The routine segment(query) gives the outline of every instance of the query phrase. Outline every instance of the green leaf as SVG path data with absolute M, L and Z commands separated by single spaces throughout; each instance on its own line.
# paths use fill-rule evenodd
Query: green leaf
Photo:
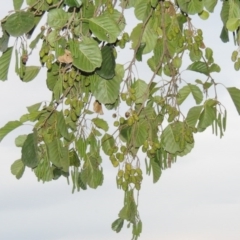
M 238 0 L 231 0 L 233 1 L 229 1 L 230 6 L 228 7 L 230 7 L 229 10 L 229 19 L 236 18 L 240 18 L 240 4 Z
M 104 133 L 106 134 L 102 137 L 101 141 L 102 149 L 106 155 L 110 155 L 110 153 L 109 153 L 113 148 L 115 146 L 115 142 L 113 136 L 107 133 Z
M 67 22 L 69 17 L 68 15 L 63 9 L 59 8 L 58 9 L 54 9 L 52 10 L 48 13 L 47 22 L 49 26 L 56 29 L 60 29 L 64 27 Z
M 69 166 L 73 166 L 78 167 L 80 166 L 80 160 L 75 150 L 73 148 L 71 151 L 70 149 L 69 156 Z
M 220 72 L 221 70 L 220 66 L 214 63 L 210 66 L 209 71 L 210 72 Z
M 95 97 L 100 103 L 105 104 L 111 104 L 115 103 L 117 98 L 118 98 L 120 86 L 120 83 L 117 77 L 115 77 L 111 80 L 107 80 L 95 75 L 94 79 L 93 80 L 92 92 Z
M 11 165 L 11 173 L 16 176 L 17 179 L 20 179 L 21 178 L 23 174 L 25 169 L 25 165 L 23 163 L 21 159 L 17 160 Z
M 12 36 L 17 37 L 19 37 L 28 32 L 33 28 L 35 24 L 34 21 L 34 14 L 31 12 L 19 11 L 15 13 L 14 13 L 8 17 L 4 26 L 6 31 Z
M 137 19 L 140 20 L 144 21 L 147 17 L 149 14 L 151 10 L 151 4 L 150 2 L 146 2 L 146 0 L 140 0 L 135 2 L 138 2 L 136 3 L 134 12 Z
M 204 6 L 209 12 L 213 12 L 216 5 L 218 1 L 219 0 L 203 0 L 204 4 Z
M 146 139 L 147 139 L 148 135 L 148 130 L 149 128 L 146 120 L 140 120 L 137 122 L 136 123 L 134 127 L 132 127 L 131 134 L 135 136 L 134 147 L 138 147 L 142 146 Z
M 82 1 L 80 0 L 64 0 L 65 4 L 69 6 L 70 7 L 77 7 L 77 8 L 81 6 L 82 5 Z
M 119 29 L 120 29 L 121 33 L 123 31 L 126 25 L 126 22 L 123 14 L 116 9 L 115 10 L 114 8 L 113 13 L 108 12 L 110 11 L 106 11 L 101 15 L 107 16 L 105 17 L 113 19 L 116 24 L 117 24 Z
M 93 174 L 88 176 L 92 176 L 88 178 L 88 186 L 94 189 L 98 188 L 97 187 L 102 185 L 103 181 L 103 175 L 102 171 L 98 170 L 95 170 Z
M 113 46 L 109 45 L 105 45 L 101 50 L 102 59 L 102 63 L 100 69 L 97 69 L 96 72 L 99 76 L 103 78 L 109 80 L 107 79 L 112 79 L 115 75 L 115 70 L 116 64 L 115 59 L 113 53 Z
M 20 10 L 22 5 L 24 1 L 25 0 L 13 0 L 14 10 L 17 11 L 15 10 Z
M 78 176 L 78 184 L 81 189 L 86 190 L 87 188 L 87 186 L 85 182 L 84 183 L 81 176 L 81 174 L 82 176 L 81 171 Z
M 22 135 L 18 136 L 15 140 L 15 145 L 18 147 L 22 147 L 27 137 L 27 135 Z
M 38 103 L 37 103 L 28 107 L 27 108 L 28 112 L 30 113 L 38 111 L 42 104 L 42 102 Z
M 143 29 L 143 24 L 141 23 L 139 23 L 132 31 L 130 38 L 132 41 L 132 48 L 135 49 L 139 47 L 139 41 L 147 43 L 144 49 L 143 50 L 143 54 L 146 54 L 152 51 L 154 48 L 157 42 L 158 37 L 156 33 L 157 32 L 154 32 L 150 23 L 148 23 L 144 29 L 142 39 L 140 39 Z
M 70 162 L 69 157 L 69 155 L 68 146 L 62 146 L 61 144 L 61 156 L 60 160 L 62 172 L 63 171 L 67 173 L 68 173 L 69 169 Z
M 125 192 L 125 197 L 124 206 L 121 210 L 118 215 L 119 217 L 128 221 L 132 223 L 134 223 L 136 221 L 137 209 L 136 203 L 135 203 L 133 194 L 133 190 L 132 190 Z
M 177 0 L 177 2 L 180 8 L 183 12 L 187 13 L 188 12 L 187 8 L 188 10 L 188 1 L 184 0 Z
M 173 154 L 177 152 L 181 151 L 181 149 L 178 142 L 176 142 L 174 134 L 172 127 L 172 125 L 168 125 L 163 131 L 161 137 L 162 141 L 165 151 L 170 152 L 168 153 L 173 153 Z
M 142 57 L 143 51 L 146 45 L 146 43 L 144 42 L 142 42 L 139 47 L 137 51 L 136 56 L 137 61 L 142 61 Z
M 136 101 L 135 102 L 136 104 L 141 103 L 143 103 L 147 99 L 149 94 L 149 90 L 148 86 L 146 82 L 140 79 L 139 79 L 133 83 L 131 87 L 132 88 L 135 90 Z
M 101 16 L 89 19 L 89 27 L 90 29 L 97 38 L 101 41 L 105 41 L 109 43 L 113 43 L 116 42 L 117 38 L 119 35 L 121 31 L 117 24 L 112 18 L 108 18 L 108 16 L 104 15 L 99 15 Z
M 0 50 L 1 52 L 5 52 L 7 50 L 9 41 L 9 36 L 6 31 L 2 29 L 3 35 L 0 39 Z
M 89 186 L 90 187 L 95 189 L 103 183 L 103 177 L 102 170 L 98 168 L 99 163 L 97 158 L 94 156 L 92 156 L 88 155 L 88 156 L 85 161 L 86 161 L 86 163 L 82 172 L 81 179 L 82 177 L 83 182 L 86 182 Z
M 35 132 L 34 133 L 28 134 L 26 139 L 22 147 L 22 158 L 21 156 L 22 161 L 27 167 L 34 168 L 38 165 L 38 158 L 37 141 L 37 136 Z
M 4 127 L 0 128 L 0 143 L 6 135 L 15 129 L 20 126 L 22 126 L 22 123 L 19 121 L 9 121 Z
M 155 158 L 150 158 L 150 164 L 152 169 L 153 177 L 153 183 L 156 183 L 160 178 L 162 172 L 161 169 L 160 165 L 155 161 Z
M 47 71 L 47 81 L 46 81 L 48 89 L 51 91 L 53 91 L 54 87 L 56 84 L 58 80 L 59 74 L 59 67 L 55 62 L 52 66 L 51 70 L 49 71 Z
M 51 161 L 57 168 L 61 168 L 62 166 L 61 167 L 62 150 L 62 144 L 60 140 L 56 139 L 53 140 L 53 141 L 47 144 L 46 144 L 48 155 L 49 161 Z
M 30 44 L 29 43 L 29 48 L 34 49 L 37 45 L 37 44 L 42 37 L 43 37 L 44 33 L 45 32 L 40 32 Z
M 224 26 L 223 26 L 220 36 L 221 39 L 224 43 L 229 42 L 229 37 L 227 28 Z
M 207 64 L 204 62 L 198 61 L 196 62 L 192 63 L 194 64 L 189 65 L 187 69 L 193 71 L 198 72 L 204 74 L 208 76 L 209 74 L 209 72 Z
M 44 158 L 42 158 L 37 167 L 33 169 L 34 172 L 39 182 L 41 180 L 43 183 L 47 181 L 50 181 L 57 178 L 56 175 L 58 174 L 56 173 L 58 169 L 51 167 L 50 163 L 45 155 Z M 61 176 L 61 171 L 60 174 L 59 172 L 60 176 Z
M 190 87 L 188 86 L 190 85 L 187 85 L 183 87 L 178 91 L 177 100 L 178 104 L 181 105 L 189 95 L 191 91 Z
M 178 152 L 177 155 L 182 157 L 183 156 L 184 156 L 190 153 L 194 146 L 194 142 L 192 143 L 186 143 L 186 145 L 183 151 L 182 152 Z
M 26 2 L 28 5 L 34 9 L 36 9 L 38 11 L 46 11 L 48 10 L 50 5 L 45 1 L 43 0 L 38 0 L 40 1 L 34 0 L 26 0 Z M 53 0 L 53 3 L 57 4 L 58 2 L 58 0 Z
M 62 82 L 62 77 L 59 77 L 53 89 L 54 98 L 58 101 L 59 100 L 61 96 L 63 91 Z
M 225 109 L 223 119 L 223 130 L 226 131 L 226 127 L 227 117 L 227 112 Z
M 220 14 L 222 22 L 223 22 L 225 28 L 226 23 L 229 18 L 229 12 L 230 6 L 229 1 L 223 1 L 221 12 Z
M 92 121 L 95 125 L 97 127 L 104 130 L 104 131 L 108 131 L 109 128 L 107 122 L 105 120 L 98 118 L 93 118 Z
M 24 75 L 22 80 L 24 81 L 22 82 L 28 82 L 33 80 L 34 79 L 35 79 L 39 72 L 41 68 L 36 66 L 26 66 Z
M 190 14 L 194 15 L 195 14 L 202 12 L 203 8 L 203 1 L 201 0 L 191 0 L 190 2 L 189 0 L 187 13 Z
M 202 102 L 203 98 L 203 94 L 199 87 L 195 85 L 189 84 L 188 83 L 191 92 L 196 102 L 196 104 L 200 104 Z
M 85 139 L 80 138 L 76 141 L 75 142 L 75 143 L 78 153 L 81 158 L 84 158 L 86 154 L 87 147 L 87 143 Z
M 188 125 L 192 127 L 195 127 L 197 122 L 198 121 L 203 108 L 202 104 L 201 106 L 195 106 L 189 109 L 187 116 L 185 120 Z
M 124 219 L 120 218 L 117 219 L 113 222 L 111 226 L 113 231 L 116 231 L 114 232 L 119 233 L 120 232 L 122 228 L 124 223 Z
M 240 22 L 239 18 L 232 18 L 228 19 L 228 20 L 226 24 L 226 26 L 229 31 L 233 31 L 237 30 L 240 24 Z
M 229 87 L 231 88 L 227 88 L 227 89 L 234 104 L 237 110 L 239 115 L 240 115 L 240 89 L 239 89 L 235 87 Z
M 13 47 L 11 47 L 7 49 L 0 58 L 0 80 L 7 80 L 8 74 L 8 72 L 10 64 L 12 53 Z
M 207 104 L 205 104 L 204 107 L 204 109 L 201 114 L 199 119 L 198 128 L 203 129 L 204 129 L 210 126 L 216 118 L 216 107 L 214 106 L 210 106 Z
M 73 65 L 83 71 L 88 72 L 92 72 L 97 68 L 101 66 L 102 62 L 102 55 L 97 43 L 97 42 L 90 38 L 84 38 L 80 43 L 78 42 L 74 42 L 70 43 L 70 50 L 73 55 Z
M 57 128 L 62 137 L 63 137 L 67 140 L 70 141 L 70 135 L 68 131 L 68 128 L 66 124 L 65 119 L 62 112 L 57 112 Z
M 40 115 L 44 113 L 41 111 L 33 111 L 35 112 L 31 112 L 30 114 L 25 114 L 21 116 L 20 121 L 22 123 L 29 121 L 34 122 L 38 119 L 39 119 Z

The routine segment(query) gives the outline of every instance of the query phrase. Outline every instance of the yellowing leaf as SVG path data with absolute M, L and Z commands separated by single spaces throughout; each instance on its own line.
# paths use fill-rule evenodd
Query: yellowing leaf
M 93 104 L 93 108 L 94 112 L 99 113 L 97 114 L 103 115 L 102 105 L 99 101 L 95 100 L 95 102 Z
M 58 61 L 61 63 L 65 63 L 68 64 L 73 62 L 73 59 L 70 51 L 65 49 L 65 51 L 64 55 L 62 55 L 58 57 Z

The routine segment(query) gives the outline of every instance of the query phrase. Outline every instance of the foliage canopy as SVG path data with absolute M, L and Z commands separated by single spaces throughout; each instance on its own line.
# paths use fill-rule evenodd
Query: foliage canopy
M 226 127 L 227 111 L 219 101 L 217 95 L 218 83 L 212 78 L 212 73 L 222 71 L 214 59 L 212 49 L 205 46 L 203 32 L 193 26 L 191 15 L 197 15 L 205 21 L 214 10 L 218 0 L 180 0 L 170 1 L 148 0 L 93 0 L 13 0 L 14 10 L 1 20 L 2 35 L 0 39 L 0 80 L 7 80 L 10 62 L 15 60 L 15 72 L 24 83 L 34 80 L 42 69 L 46 69 L 46 86 L 53 93 L 49 103 L 41 102 L 27 107 L 28 112 L 15 121 L 10 121 L 0 129 L 0 141 L 11 131 L 31 121 L 33 127 L 31 133 L 18 136 L 15 141 L 16 146 L 21 148 L 22 156 L 12 164 L 11 171 L 17 179 L 21 178 L 26 167 L 30 167 L 39 181 L 46 182 L 64 177 L 72 180 L 73 190 L 85 190 L 89 187 L 95 189 L 103 184 L 102 156 L 106 155 L 117 170 L 116 183 L 118 188 L 124 191 L 124 204 L 117 218 L 112 224 L 112 229 L 117 232 L 121 230 L 125 221 L 132 227 L 133 239 L 137 239 L 142 231 L 142 224 L 138 210 L 138 192 L 141 188 L 144 165 L 148 175 L 152 174 L 154 183 L 158 181 L 163 170 L 169 167 L 180 156 L 190 153 L 194 146 L 194 134 L 212 126 L 214 134 L 222 137 Z M 240 40 L 240 2 L 236 0 L 223 0 L 220 14 L 223 26 L 220 37 L 224 43 L 229 41 L 229 31 L 233 32 L 236 45 Z M 191 63 L 186 69 L 201 75 L 201 80 L 196 78 L 195 82 L 188 82 L 182 79 L 182 64 L 187 54 Z M 139 78 L 134 70 L 137 62 L 141 62 L 147 56 L 146 66 L 153 74 L 146 79 Z M 133 50 L 127 52 L 132 55 L 131 61 L 124 64 L 119 64 L 116 49 L 123 51 L 129 44 Z M 129 33 L 124 30 L 127 23 L 125 17 L 133 8 L 137 24 Z M 230 86 L 227 90 L 240 114 L 240 90 Z M 29 65 L 32 52 L 36 50 L 40 45 L 39 58 L 40 66 Z M 240 56 L 237 50 L 232 53 L 231 59 L 236 70 L 240 70 Z M 194 100 L 190 100 L 186 114 L 182 104 L 188 101 L 190 94 Z M 10 36 L 16 38 L 15 45 L 9 46 Z M 46 23 L 38 28 L 39 22 L 46 18 Z M 33 33 L 37 36 L 30 40 Z

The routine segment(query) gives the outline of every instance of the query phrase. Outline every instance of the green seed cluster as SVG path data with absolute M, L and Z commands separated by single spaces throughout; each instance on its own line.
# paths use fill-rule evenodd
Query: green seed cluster
M 55 58 L 53 54 L 51 53 L 50 52 L 50 48 L 44 41 L 41 49 L 39 53 L 40 58 L 42 65 L 46 64 L 47 69 L 50 70 L 51 70 L 52 66 L 52 64 Z
M 174 135 L 175 140 L 178 144 L 179 142 L 180 149 L 185 149 L 187 143 L 193 143 L 194 140 L 192 131 L 189 127 L 185 127 L 187 128 L 184 128 L 180 131 L 176 131 Z
M 175 107 L 168 105 L 166 106 L 166 110 L 169 116 L 168 117 L 168 122 L 170 122 L 174 121 L 174 120 L 178 115 L 179 117 L 179 112 L 176 107 Z
M 79 82 L 81 80 L 81 76 L 76 72 L 74 68 L 73 67 L 70 71 L 63 73 L 63 88 L 66 89 L 69 87 L 72 87 L 73 86 L 75 82 Z
M 136 190 L 140 190 L 141 186 L 141 183 L 143 178 L 142 174 L 142 170 L 139 168 L 134 169 L 130 163 L 126 163 L 125 166 L 126 167 L 122 170 L 121 168 L 118 172 L 116 182 L 117 180 L 117 186 L 122 188 L 125 192 L 126 191 L 128 190 L 130 186 L 134 186 Z
M 118 46 L 122 49 L 124 49 L 127 42 L 131 41 L 130 40 L 129 34 L 126 32 L 124 32 L 121 39 L 117 41 L 117 46 Z
M 203 48 L 205 47 L 203 42 L 203 38 L 202 34 L 203 34 L 201 29 L 196 30 L 198 31 L 194 31 L 187 29 L 185 29 L 184 32 L 184 39 L 187 43 L 187 47 L 190 52 L 189 56 L 190 56 L 191 61 L 198 61 L 200 60 L 202 56 L 202 52 L 201 48 Z M 212 62 L 209 62 L 209 64 L 212 63 L 213 61 L 212 59 Z
M 161 143 L 159 142 L 154 142 L 147 140 L 146 139 L 142 147 L 142 152 L 147 153 L 147 155 L 150 159 L 153 155 L 155 155 L 157 150 L 161 148 Z
M 240 70 L 240 59 L 239 52 L 235 50 L 235 51 L 232 52 L 231 59 L 234 63 L 234 68 L 237 72 L 238 71 Z
M 112 147 L 114 148 L 109 149 L 108 155 L 110 156 L 110 160 L 112 164 L 114 167 L 118 167 L 120 163 L 122 163 L 125 159 L 126 153 L 127 155 L 127 150 L 126 146 L 123 145 L 120 147 L 120 151 L 118 151 L 119 149 L 117 146 Z
M 67 98 L 65 101 L 65 105 L 69 105 L 69 108 L 67 108 L 64 110 L 64 114 L 66 117 L 70 117 L 70 119 L 74 122 L 76 122 L 79 117 L 84 106 L 84 103 L 80 100 L 76 98 L 71 99 Z
M 136 102 L 136 90 L 133 88 L 129 88 L 127 93 L 121 93 L 121 97 L 122 101 L 125 101 L 128 106 L 131 106 L 132 105 L 135 100 Z

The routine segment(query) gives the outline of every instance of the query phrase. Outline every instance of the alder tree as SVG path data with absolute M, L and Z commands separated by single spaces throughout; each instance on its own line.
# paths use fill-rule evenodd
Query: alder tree
M 214 133 L 222 137 L 226 128 L 227 110 L 218 99 L 218 88 L 220 84 L 213 79 L 212 74 L 221 71 L 220 67 L 215 61 L 212 49 L 205 43 L 203 30 L 194 26 L 194 19 L 198 17 L 206 21 L 213 12 L 217 3 L 222 5 L 219 20 L 223 27 L 220 36 L 223 42 L 229 42 L 229 34 L 233 34 L 236 47 L 232 54 L 232 59 L 235 70 L 240 70 L 240 57 L 238 45 L 240 41 L 240 2 L 236 0 L 221 1 L 211 0 L 104 0 L 13 0 L 13 8 L 1 21 L 0 56 L 0 80 L 7 80 L 10 62 L 15 62 L 15 71 L 21 81 L 30 82 L 37 78 L 41 69 L 46 75 L 46 86 L 52 93 L 51 99 L 27 107 L 27 112 L 17 120 L 8 122 L 0 130 L 0 141 L 11 131 L 26 124 L 32 124 L 32 131 L 16 137 L 15 142 L 16 146 L 21 148 L 21 156 L 11 165 L 11 172 L 17 179 L 21 178 L 26 168 L 30 168 L 38 180 L 44 182 L 65 178 L 71 183 L 73 192 L 102 186 L 104 178 L 104 170 L 101 165 L 102 161 L 110 161 L 116 174 L 116 186 L 123 193 L 124 204 L 112 226 L 113 231 L 120 232 L 125 221 L 132 230 L 133 239 L 138 239 L 142 230 L 142 223 L 138 209 L 139 195 L 144 172 L 153 177 L 153 184 L 158 181 L 163 170 L 169 167 L 180 157 L 187 155 L 194 147 L 194 135 L 205 130 L 209 127 L 213 128 Z M 226 88 L 240 115 L 240 90 L 235 87 Z M 137 74 L 137 64 L 142 61 L 149 72 L 148 77 L 143 79 Z M 133 13 L 137 24 L 130 31 L 125 31 L 127 15 Z M 122 51 L 127 51 L 132 60 L 123 64 L 119 63 L 117 54 Z M 39 66 L 32 66 L 31 57 L 38 50 Z M 191 79 L 182 78 L 183 70 L 193 72 Z M 182 63 L 187 58 L 191 63 L 183 69 Z M 15 38 L 14 45 L 9 44 L 9 38 Z M 183 102 L 188 108 L 183 111 Z M 47 20 L 42 24 L 43 19 Z

